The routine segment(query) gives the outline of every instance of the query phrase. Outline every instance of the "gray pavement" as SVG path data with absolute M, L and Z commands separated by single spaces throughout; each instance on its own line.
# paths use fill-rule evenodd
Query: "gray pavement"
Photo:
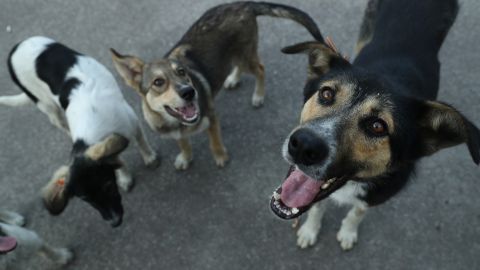
M 60 217 L 51 217 L 41 205 L 38 193 L 56 168 L 68 160 L 71 143 L 65 135 L 51 126 L 45 116 L 32 106 L 23 108 L 0 108 L 0 207 L 19 211 L 28 218 L 28 225 L 53 244 L 71 247 L 76 252 L 76 259 L 67 269 L 230 269 L 480 269 L 480 168 L 473 164 L 464 145 L 449 149 L 421 162 L 417 176 L 405 191 L 387 203 L 370 211 L 360 228 L 358 245 L 351 252 L 343 252 L 334 238 L 347 208 L 332 208 L 327 212 L 317 246 L 302 251 L 295 246 L 296 238 L 290 223 L 275 218 L 268 208 L 269 195 L 283 180 L 288 167 L 280 156 L 280 147 L 285 137 L 298 120 L 302 99 L 301 92 L 305 78 L 306 58 L 282 55 L 279 49 L 296 42 L 312 39 L 304 29 L 290 21 L 263 17 L 258 19 L 260 26 L 260 53 L 266 68 L 267 97 L 265 106 L 260 110 L 251 109 L 250 98 L 254 85 L 253 77 L 244 76 L 240 89 L 221 93 L 216 102 L 221 121 L 224 140 L 232 159 L 225 169 L 217 169 L 209 152 L 207 137 L 203 134 L 194 137 L 195 162 L 187 172 L 175 172 L 173 162 L 178 150 L 174 141 L 162 139 L 144 125 L 148 138 L 162 157 L 162 164 L 157 170 L 148 170 L 143 166 L 139 153 L 133 148 L 126 153 L 126 159 L 137 180 L 135 190 L 123 196 L 125 210 L 124 225 L 112 230 L 95 211 L 79 200 L 74 200 Z M 10 48 L 19 41 L 34 35 L 46 35 L 94 57 L 114 72 L 108 51 L 109 46 L 150 60 L 162 56 L 205 10 L 224 1 L 155 0 L 128 1 L 0 0 L 0 60 L 5 61 Z M 464 0 L 457 20 L 441 52 L 442 72 L 440 99 L 456 106 L 475 123 L 480 126 L 480 52 L 480 1 Z M 277 2 L 294 5 L 309 12 L 326 35 L 332 36 L 341 51 L 351 54 L 366 0 L 282 1 Z M 20 93 L 8 76 L 5 64 L 0 66 L 0 94 Z M 22 262 L 20 269 L 57 269 L 41 257 Z M 127 99 L 140 115 L 139 98 L 122 83 L 122 89 Z

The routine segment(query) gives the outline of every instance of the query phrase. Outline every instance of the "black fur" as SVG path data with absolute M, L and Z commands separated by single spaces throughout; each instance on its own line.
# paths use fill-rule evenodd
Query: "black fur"
M 120 164 L 115 160 L 110 161 L 108 157 L 104 159 L 96 161 L 90 159 L 84 155 L 89 146 L 82 140 L 78 140 L 74 142 L 71 155 L 73 160 L 69 170 L 69 177 L 66 188 L 66 194 L 68 198 L 75 196 L 80 198 L 88 203 L 93 207 L 98 210 L 104 219 L 112 222 L 112 226 L 117 226 L 121 224 L 123 215 L 123 208 L 120 195 L 116 181 L 115 170 L 119 168 Z
M 72 89 L 76 87 L 80 82 L 76 79 L 72 79 L 66 80 L 67 73 L 77 62 L 77 58 L 80 54 L 73 50 L 59 43 L 53 43 L 47 46 L 49 47 L 41 53 L 36 60 L 36 69 L 38 77 L 48 85 L 52 93 L 59 96 L 62 108 L 66 109 L 68 105 L 68 98 Z
M 394 128 L 392 134 L 387 134 L 390 147 L 390 160 L 385 172 L 369 177 L 357 177 L 357 172 L 368 167 L 368 163 L 355 160 L 351 157 L 348 146 L 343 145 L 325 173 L 324 179 L 342 176 L 352 176 L 353 180 L 368 184 L 363 199 L 370 205 L 376 205 L 384 202 L 397 193 L 405 186 L 413 174 L 417 160 L 450 146 L 466 143 L 474 162 L 478 164 L 480 160 L 480 131 L 465 117 L 449 105 L 434 101 L 438 94 L 440 71 L 438 53 L 443 42 L 458 13 L 458 0 L 371 0 L 377 7 L 368 7 L 376 11 L 365 13 L 376 18 L 366 18 L 368 25 L 363 27 L 361 36 L 368 41 L 371 35 L 372 40 L 363 47 L 352 64 L 348 64 L 341 55 L 326 48 L 326 43 L 310 42 L 302 43 L 285 48 L 282 52 L 289 53 L 309 52 L 310 75 L 304 90 L 304 102 L 308 101 L 314 94 L 318 93 L 323 81 L 334 81 L 339 84 L 354 85 L 353 96 L 342 111 L 335 111 L 336 118 L 348 114 L 355 105 L 370 98 L 391 111 Z M 336 127 L 337 142 L 343 142 L 345 132 L 343 123 L 350 120 L 341 118 Z M 327 115 L 309 120 L 318 124 L 332 116 Z M 363 132 L 365 137 L 374 140 L 367 132 Z M 361 118 L 357 126 L 362 128 Z M 326 106 L 319 101 L 317 106 Z

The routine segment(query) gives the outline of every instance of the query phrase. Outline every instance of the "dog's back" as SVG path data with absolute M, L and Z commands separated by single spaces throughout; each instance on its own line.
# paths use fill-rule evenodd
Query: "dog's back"
M 406 94 L 420 96 L 430 99 L 434 99 L 438 91 L 440 65 L 437 58 L 439 50 L 446 36 L 456 17 L 458 10 L 458 0 L 372 0 L 366 14 L 364 25 L 371 21 L 371 27 L 362 27 L 361 38 L 370 40 L 359 53 L 354 63 L 387 76 L 404 86 L 404 91 L 414 90 Z

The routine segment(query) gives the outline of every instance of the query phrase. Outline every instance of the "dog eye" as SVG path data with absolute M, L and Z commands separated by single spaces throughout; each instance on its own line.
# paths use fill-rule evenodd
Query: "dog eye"
M 328 86 L 324 86 L 326 87 L 322 87 L 319 92 L 319 99 L 320 103 L 325 105 L 329 105 L 333 104 L 335 96 L 335 93 L 334 89 Z
M 179 76 L 183 76 L 182 77 L 186 75 L 186 73 L 184 69 L 183 68 L 179 68 L 177 69 L 177 73 Z
M 160 87 L 164 85 L 165 84 L 165 80 L 161 78 L 158 78 L 154 80 L 153 84 L 158 87 Z
M 368 121 L 367 122 L 367 129 L 370 134 L 374 136 L 379 137 L 386 136 L 388 133 L 388 126 L 386 123 L 386 122 L 379 118 L 374 118 L 376 119 L 371 119 Z

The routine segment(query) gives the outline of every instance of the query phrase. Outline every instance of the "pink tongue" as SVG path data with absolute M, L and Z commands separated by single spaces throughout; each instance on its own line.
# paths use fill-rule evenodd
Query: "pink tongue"
M 186 118 L 192 118 L 196 115 L 197 111 L 194 105 L 192 104 L 190 104 L 186 106 L 179 109 L 179 110 L 183 115 Z
M 16 238 L 8 237 L 0 237 L 0 253 L 4 253 L 8 252 L 12 250 L 16 247 L 17 243 L 15 239 Z
M 281 198 L 282 202 L 287 206 L 291 208 L 297 208 L 309 205 L 315 198 L 318 193 L 323 182 L 321 181 L 317 181 L 301 172 L 299 169 L 295 169 L 289 176 L 282 185 Z

